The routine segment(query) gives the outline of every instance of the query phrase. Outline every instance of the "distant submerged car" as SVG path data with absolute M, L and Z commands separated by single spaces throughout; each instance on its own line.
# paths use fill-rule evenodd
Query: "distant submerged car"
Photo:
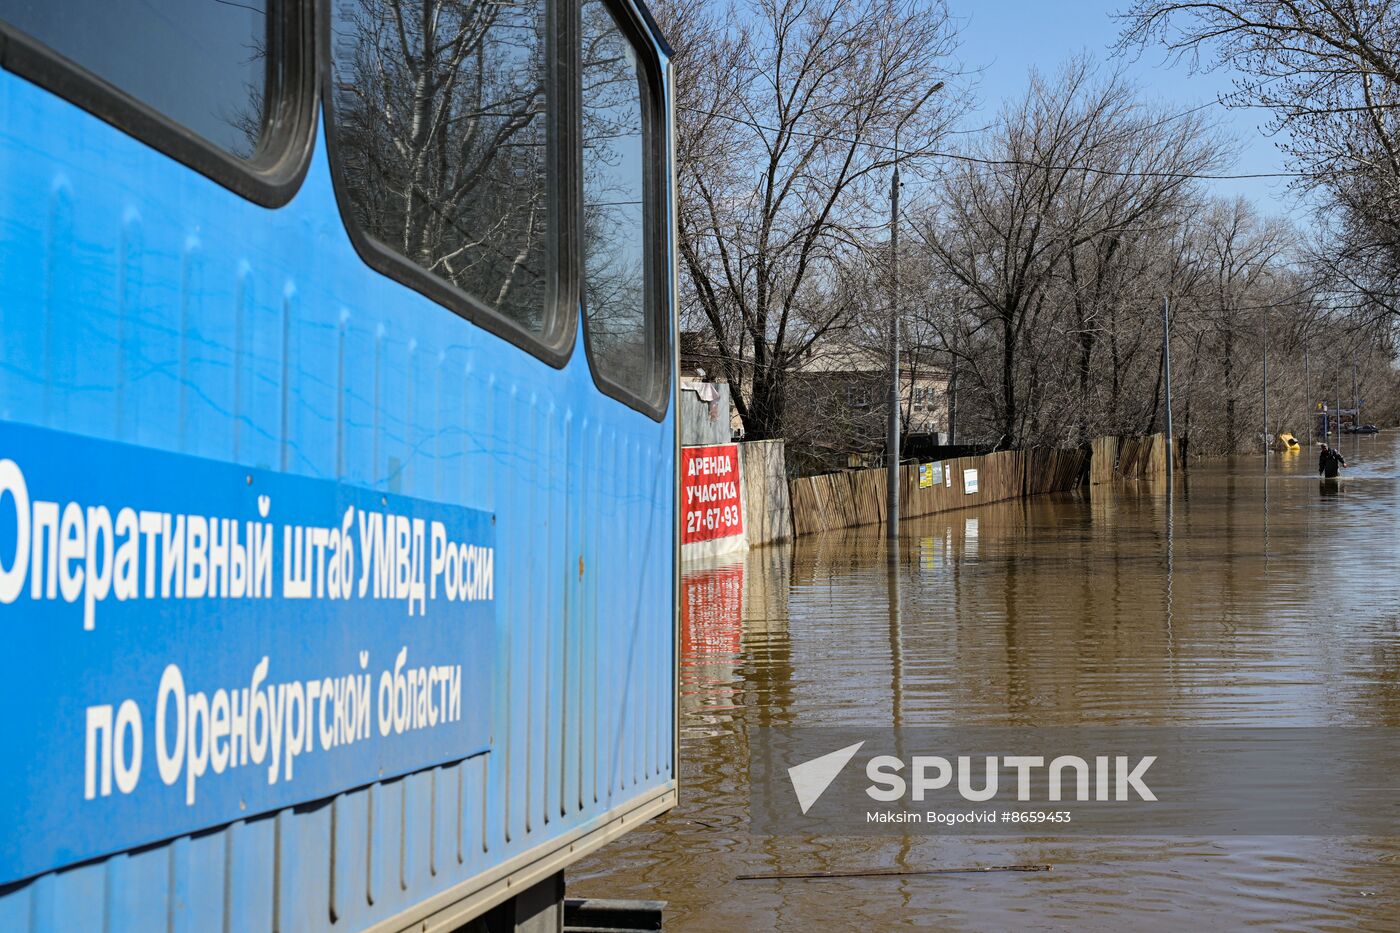
M 1345 425 L 1342 432 L 1350 434 L 1374 435 L 1379 433 L 1379 428 L 1373 424 L 1365 424 L 1360 426 L 1352 425 Z

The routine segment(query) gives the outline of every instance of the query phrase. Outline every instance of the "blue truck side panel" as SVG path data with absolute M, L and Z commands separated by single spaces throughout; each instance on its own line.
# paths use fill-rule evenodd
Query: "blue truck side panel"
M 0 75 L 0 421 L 378 490 L 496 516 L 496 626 L 487 707 L 463 712 L 489 724 L 490 751 L 386 781 L 350 773 L 344 792 L 45 873 L 0 888 L 0 930 L 353 930 L 382 921 L 545 843 L 599 823 L 604 816 L 673 786 L 673 586 L 675 426 L 672 413 L 659 423 L 599 393 L 580 340 L 565 367 L 557 370 L 364 265 L 342 228 L 321 134 L 306 181 L 290 205 L 272 211 L 252 204 L 10 72 Z M 11 715 L 29 715 L 24 697 L 5 693 Z M 9 762 L 6 769 L 45 769 L 46 761 Z M 82 783 L 82 774 L 53 774 L 53 780 Z

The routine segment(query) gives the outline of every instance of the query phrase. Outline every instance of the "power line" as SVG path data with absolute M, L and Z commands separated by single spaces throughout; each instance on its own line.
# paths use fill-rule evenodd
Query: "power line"
M 1259 82 L 1245 91 L 1236 91 L 1229 94 L 1220 95 L 1213 99 L 1190 109 L 1163 118 L 1145 127 L 1150 129 L 1185 117 L 1217 105 L 1231 107 L 1226 98 L 1244 93 L 1250 93 L 1266 85 L 1282 80 L 1283 76 L 1275 76 Z M 1252 104 L 1239 105 L 1250 109 L 1261 106 Z
M 779 133 L 786 132 L 790 135 L 857 146 L 893 153 L 898 157 L 919 155 L 998 168 L 1024 167 L 1053 171 L 1078 172 L 1115 177 L 1138 178 L 1161 178 L 1185 180 L 1242 180 L 1276 178 L 1317 178 L 1317 173 L 1286 172 L 1223 174 L 1211 174 L 1174 172 L 1130 171 L 1084 166 L 1061 166 L 1020 159 L 991 159 L 940 150 L 909 150 L 887 144 L 864 141 L 855 138 L 793 129 L 785 130 L 732 115 L 688 106 L 679 106 L 675 109 L 719 118 L 767 132 Z

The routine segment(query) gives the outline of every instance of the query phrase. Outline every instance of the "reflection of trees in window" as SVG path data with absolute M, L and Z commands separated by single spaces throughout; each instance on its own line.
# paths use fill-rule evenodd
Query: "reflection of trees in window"
M 590 342 L 596 364 L 609 379 L 647 398 L 655 394 L 657 357 L 648 325 L 645 282 L 644 161 L 641 87 L 635 50 L 600 0 L 586 0 L 582 6 L 582 33 L 584 200 L 584 294 Z
M 333 32 L 334 94 L 337 150 L 356 223 L 374 239 L 533 330 L 543 330 L 553 226 L 548 203 L 545 32 L 547 21 L 545 0 L 336 0 Z
M 229 150 L 239 157 L 252 160 L 267 137 L 267 116 L 269 105 L 276 107 L 278 102 L 276 91 L 281 75 L 268 73 L 269 61 L 267 37 L 265 33 L 248 41 L 245 45 L 249 62 L 257 66 L 267 80 L 252 80 L 243 82 L 245 99 L 242 104 L 230 107 L 221 106 L 221 118 L 236 131 L 232 143 L 228 145 Z
M 108 83 L 227 152 L 251 160 L 263 139 L 265 103 L 285 79 L 283 55 L 267 55 L 269 35 L 275 51 L 286 38 L 286 29 L 269 30 L 269 10 L 275 22 L 284 16 L 284 3 L 267 0 L 0 0 L 0 18 Z M 294 99 L 283 103 L 294 108 Z

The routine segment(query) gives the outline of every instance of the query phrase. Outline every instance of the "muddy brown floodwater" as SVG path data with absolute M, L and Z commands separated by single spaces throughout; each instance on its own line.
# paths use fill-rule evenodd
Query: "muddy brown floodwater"
M 740 560 L 686 567 L 681 630 L 681 806 L 570 870 L 570 894 L 667 900 L 670 931 L 947 929 L 1186 930 L 1400 930 L 1400 826 L 1387 838 L 1027 838 L 959 836 L 774 838 L 751 835 L 748 818 L 749 729 L 775 725 L 1345 725 L 1400 726 L 1400 447 L 1392 435 L 1343 441 L 1350 468 L 1338 489 L 1320 487 L 1314 454 L 1274 455 L 1267 471 L 1258 456 L 1196 467 L 1179 476 L 1171 507 L 1162 488 L 1095 489 L 1092 496 L 1056 495 L 961 511 L 907 523 L 900 551 L 900 599 L 891 613 L 883 532 L 875 527 L 804 538 L 792 545 L 755 550 Z M 740 873 L 1051 862 L 1048 873 L 735 882 Z

